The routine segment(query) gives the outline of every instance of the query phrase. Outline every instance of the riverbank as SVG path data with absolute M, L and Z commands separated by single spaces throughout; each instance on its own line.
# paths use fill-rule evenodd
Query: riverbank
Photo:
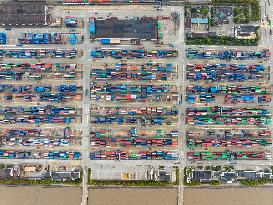
M 255 205 L 259 204 L 264 205 L 273 205 L 273 187 L 254 187 L 252 188 L 186 188 L 184 192 L 184 205 L 220 205 L 218 204 L 225 205 Z
M 88 198 L 89 198 L 90 205 L 141 205 L 177 205 L 177 188 L 93 188 L 89 190 L 89 194 Z
M 57 187 L 51 188 L 53 187 L 33 186 L 0 186 L 0 197 L 1 205 L 80 205 L 81 201 L 81 187 Z

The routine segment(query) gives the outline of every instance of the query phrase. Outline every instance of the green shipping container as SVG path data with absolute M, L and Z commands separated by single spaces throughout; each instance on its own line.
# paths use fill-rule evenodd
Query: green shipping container
M 160 39 L 163 39 L 163 33 L 161 31 L 159 34 Z

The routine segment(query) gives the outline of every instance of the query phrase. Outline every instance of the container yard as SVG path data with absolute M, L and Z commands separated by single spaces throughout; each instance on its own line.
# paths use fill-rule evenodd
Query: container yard
M 0 157 L 1 161 L 11 160 L 20 166 L 21 162 L 30 163 L 24 174 L 28 175 L 37 163 L 43 164 L 43 169 L 50 169 L 45 164 L 57 164 L 62 168 L 62 172 L 51 182 L 53 175 L 48 178 L 43 178 L 48 184 L 70 184 L 65 181 L 66 172 L 65 167 L 71 165 L 83 165 L 79 183 L 71 183 L 70 186 L 81 186 L 83 192 L 88 186 L 89 169 L 93 170 L 97 163 L 128 163 L 129 169 L 132 162 L 141 163 L 161 163 L 171 167 L 174 163 L 178 163 L 180 154 L 179 149 L 180 143 L 178 126 L 179 122 L 179 110 L 177 106 L 181 100 L 179 82 L 180 69 L 177 46 L 172 44 L 178 33 L 179 21 L 174 19 L 173 8 L 163 11 L 153 8 L 144 12 L 125 8 L 123 15 L 119 10 L 105 9 L 91 10 L 87 7 L 79 12 L 72 7 L 57 6 L 61 2 L 55 2 L 53 7 L 49 2 L 42 1 L 41 6 L 33 7 L 33 12 L 24 10 L 25 8 L 14 10 L 15 19 L 10 25 L 4 24 L 0 29 L 0 100 L 2 104 L 0 108 Z M 44 19 L 43 24 L 36 11 L 40 9 L 46 6 L 40 17 Z M 21 3 L 25 0 L 20 0 L 13 4 L 17 8 Z M 70 5 L 82 3 L 78 1 L 63 5 Z M 176 180 L 171 177 L 167 180 L 171 183 Z M 141 1 L 140 3 L 152 3 L 155 1 Z M 172 176 L 176 176 L 175 168 L 173 168 Z M 18 19 L 22 10 L 22 21 Z M 33 19 L 27 23 L 25 19 Z M 12 9 L 6 11 L 12 13 Z
M 0 2 L 0 10 L 4 12 L 0 32 L 0 122 L 0 162 L 12 161 L 20 167 L 20 161 L 30 163 L 27 173 L 34 169 L 31 164 L 58 164 L 64 172 L 57 176 L 56 184 L 65 184 L 66 166 L 81 166 L 80 181 L 70 186 L 81 186 L 83 205 L 94 200 L 88 198 L 88 188 L 107 185 L 112 186 L 164 186 L 178 189 L 175 199 L 179 205 L 183 204 L 183 172 L 184 167 L 201 165 L 208 166 L 247 166 L 272 164 L 272 59 L 271 52 L 273 44 L 263 44 L 258 47 L 244 46 L 253 41 L 242 34 L 245 29 L 253 29 L 250 25 L 232 26 L 226 30 L 228 34 L 241 32 L 242 36 L 234 41 L 242 42 L 241 46 L 223 45 L 227 41 L 233 44 L 233 38 L 228 35 L 219 37 L 216 31 L 210 33 L 206 41 L 218 41 L 222 46 L 199 46 L 203 38 L 204 31 L 210 27 L 210 18 L 205 19 L 205 7 L 196 8 L 196 15 L 189 18 L 185 5 L 164 5 L 169 3 L 178 4 L 182 2 L 157 2 L 148 0 L 132 1 L 95 1 L 69 0 L 44 2 L 35 8 L 23 0 L 10 3 Z M 230 6 L 213 5 L 220 21 L 224 21 Z M 199 36 L 194 45 L 188 45 L 187 30 L 196 30 L 195 35 Z M 27 4 L 30 10 L 18 8 L 22 1 Z M 259 35 L 258 29 L 265 29 L 257 22 L 255 35 Z M 5 24 L 13 12 L 15 20 L 9 20 L 10 24 Z M 138 177 L 138 170 L 142 170 L 143 176 Z M 184 25 L 190 19 L 190 28 Z M 160 167 L 160 169 L 151 171 L 151 167 Z M 45 183 L 51 184 L 51 175 Z M 261 41 L 271 39 L 260 36 Z M 167 170 L 172 167 L 171 175 Z
M 92 58 L 90 77 L 90 96 L 91 102 L 90 111 L 91 115 L 90 118 L 91 128 L 89 144 L 91 149 L 90 160 L 148 160 L 152 159 L 161 160 L 178 160 L 178 148 L 179 144 L 177 127 L 179 117 L 177 105 L 181 99 L 179 95 L 178 77 L 180 69 L 178 63 L 178 51 L 175 47 L 168 44 L 174 37 L 173 31 L 168 30 L 168 26 L 173 26 L 174 22 L 170 14 L 157 15 L 153 12 L 147 11 L 146 17 L 139 13 L 124 15 L 120 15 L 113 11 L 108 15 L 96 15 L 96 13 L 88 19 L 88 26 L 91 42 L 95 44 L 88 55 Z M 109 129 L 109 124 L 114 125 Z M 165 38 L 170 41 L 164 41 Z
M 70 149 L 75 150 L 81 143 L 81 131 L 74 126 L 81 123 L 82 110 L 78 106 L 82 99 L 82 94 L 83 90 L 81 81 L 83 76 L 83 66 L 69 60 L 76 59 L 83 54 L 74 49 L 42 49 L 5 49 L 1 50 L 0 75 L 2 82 L 0 85 L 0 101 L 10 104 L 1 107 L 1 128 L 0 146 L 2 147 L 1 158 L 18 159 L 80 159 L 81 152 L 76 151 L 63 151 L 63 149 Z M 49 43 L 46 35 L 42 35 L 45 40 L 37 43 L 41 44 Z M 40 41 L 38 34 L 31 37 L 32 39 L 37 38 L 33 42 Z M 14 150 L 16 147 L 20 147 L 19 151 Z M 31 151 L 38 148 L 41 151 Z M 54 128 L 47 127 L 54 124 Z M 19 61 L 13 62 L 17 57 Z M 43 62 L 37 60 L 43 58 Z M 4 129 L 3 125 L 9 127 Z M 27 58 L 31 60 L 26 62 Z M 56 61 L 53 64 L 52 60 Z M 66 62 L 61 61 L 66 60 Z
M 186 101 L 188 105 L 185 121 L 187 125 L 188 129 L 186 129 L 187 159 L 191 161 L 206 160 L 270 160 L 272 154 L 269 150 L 272 145 L 271 133 L 268 128 L 271 126 L 271 87 L 268 83 L 270 79 L 270 75 L 271 69 L 267 62 L 271 57 L 271 52 L 267 49 L 256 51 L 242 51 L 234 49 L 230 50 L 214 50 L 188 49 L 186 53 L 189 63 L 185 65 L 187 83 L 186 88 Z M 226 61 L 237 61 L 231 64 Z M 246 60 L 248 63 L 241 63 Z
M 30 3 L 18 1 L 15 7 L 21 4 L 28 5 L 34 11 L 26 11 L 26 8 L 22 5 L 22 24 L 18 24 L 14 27 L 10 24 L 11 29 L 6 26 L 0 32 L 0 44 L 4 44 L 0 49 L 0 101 L 2 105 L 0 109 L 0 148 L 0 158 L 5 159 L 40 160 L 44 159 L 49 160 L 80 160 L 82 156 L 81 143 L 82 145 L 82 130 L 80 125 L 82 124 L 82 104 L 84 89 L 83 85 L 84 67 L 84 63 L 81 59 L 84 53 L 82 47 L 84 39 L 83 31 L 84 25 L 83 18 L 72 15 L 61 15 L 59 20 L 61 25 L 57 28 L 51 25 L 55 15 L 50 16 L 48 12 L 47 7 L 36 16 L 32 14 L 37 10 L 41 9 L 47 2 L 42 2 L 33 9 Z M 41 27 L 41 23 L 30 25 L 23 20 L 29 19 L 29 24 L 40 16 L 48 24 Z M 15 17 L 14 22 L 18 21 L 14 13 Z M 42 14 L 46 12 L 46 18 Z M 27 29 L 20 27 L 30 27 Z M 35 5 L 40 2 L 34 2 Z M 0 7 L 4 5 L 1 2 Z
M 146 61 L 139 63 L 133 63 L 129 60 L 139 58 L 150 59 L 148 58 L 162 59 L 177 56 L 177 51 L 159 50 L 150 51 L 142 50 L 136 50 L 100 49 L 91 51 L 91 57 L 97 60 L 92 64 L 90 92 L 91 102 L 100 102 L 101 105 L 93 104 L 90 111 L 91 115 L 90 122 L 93 129 L 90 134 L 90 144 L 91 148 L 90 159 L 93 160 L 178 160 L 178 153 L 176 149 L 178 145 L 178 131 L 173 130 L 172 127 L 177 125 L 178 121 L 178 109 L 175 107 L 179 100 L 178 87 L 174 84 L 178 78 L 178 66 L 174 63 L 165 63 Z M 113 127 L 109 131 L 108 124 L 119 125 L 119 130 Z M 117 63 L 112 63 L 112 60 L 121 60 L 125 58 L 128 60 Z M 145 102 L 154 106 L 153 107 L 140 105 Z M 110 58 L 110 62 L 104 63 L 103 58 Z M 129 104 L 125 107 L 120 106 L 120 102 Z M 121 126 L 134 126 L 129 129 Z M 146 151 L 151 147 L 154 151 Z M 154 84 L 147 84 L 152 81 Z M 166 147 L 168 151 L 164 150 Z

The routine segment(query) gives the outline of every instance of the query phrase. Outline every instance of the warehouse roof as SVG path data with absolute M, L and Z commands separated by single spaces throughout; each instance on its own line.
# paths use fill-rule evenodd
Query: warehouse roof
M 256 27 L 254 26 L 239 26 L 238 28 L 240 33 L 251 33 L 256 31 Z
M 46 1 L 33 1 L 27 0 L 29 1 L 9 1 L 0 3 L 0 24 L 4 25 L 15 26 L 26 26 L 33 25 L 33 26 L 37 25 L 42 26 L 40 25 L 45 25 L 47 21 L 46 6 Z
M 221 181 L 224 182 L 228 182 L 235 181 L 235 180 L 237 176 L 235 172 L 225 172 L 221 174 Z
M 249 179 L 256 179 L 257 178 L 257 174 L 256 171 L 252 171 L 238 170 L 237 172 L 239 177 Z
M 52 172 L 52 176 L 53 180 L 57 181 L 62 180 L 70 180 L 71 178 L 71 172 L 61 172 L 55 171 L 57 172 Z
M 160 181 L 167 181 L 167 182 L 171 180 L 170 174 L 167 174 L 165 171 L 161 170 L 159 172 L 159 176 L 158 177 Z
M 1 169 L 0 172 L 0 179 L 7 179 L 11 178 L 11 170 L 12 172 L 11 168 L 3 168 L 5 169 Z
M 211 171 L 195 170 L 193 172 L 193 180 L 201 181 L 203 182 L 207 182 L 211 180 L 212 178 L 212 173 Z
M 149 39 L 147 40 L 153 39 L 157 39 L 157 23 L 158 23 L 157 19 L 151 18 L 143 18 L 129 19 L 121 20 L 117 18 L 109 18 L 111 19 L 101 20 L 96 20 L 95 27 L 96 25 L 96 34 L 94 34 L 94 37 L 99 38 L 128 38 Z

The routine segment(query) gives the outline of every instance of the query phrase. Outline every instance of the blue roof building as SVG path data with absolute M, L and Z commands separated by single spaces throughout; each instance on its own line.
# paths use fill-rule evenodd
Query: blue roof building
M 208 18 L 191 18 L 191 23 L 194 24 L 208 24 L 209 21 Z

